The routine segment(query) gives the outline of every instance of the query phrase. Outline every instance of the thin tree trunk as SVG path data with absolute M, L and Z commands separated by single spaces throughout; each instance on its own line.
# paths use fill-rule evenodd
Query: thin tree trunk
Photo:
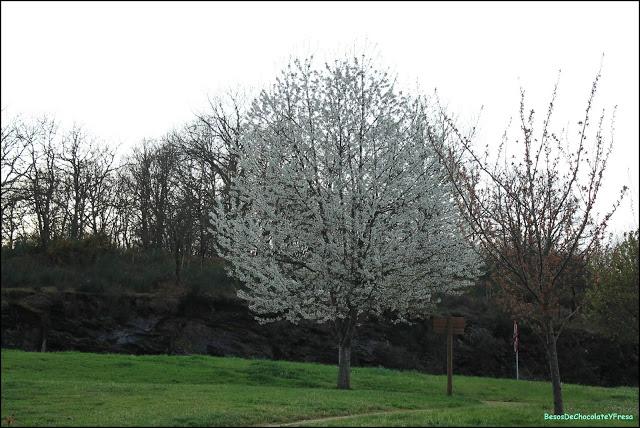
M 557 416 L 564 413 L 562 393 L 562 388 L 559 369 L 556 341 L 553 331 L 546 331 L 546 341 L 545 345 L 550 372 L 552 386 L 554 405 L 554 412 Z
M 337 389 L 350 389 L 351 347 L 352 341 L 354 334 L 357 318 L 356 314 L 352 310 L 347 318 L 336 320 L 335 325 L 335 331 L 339 346 L 338 365 L 338 376 Z
M 350 374 L 351 352 L 351 340 L 349 339 L 342 342 L 339 346 L 338 378 L 337 385 L 338 389 L 350 389 Z
M 181 247 L 179 243 L 176 243 L 174 251 L 175 267 L 175 269 L 176 285 L 180 286 L 181 284 L 181 267 L 182 269 L 181 260 Z

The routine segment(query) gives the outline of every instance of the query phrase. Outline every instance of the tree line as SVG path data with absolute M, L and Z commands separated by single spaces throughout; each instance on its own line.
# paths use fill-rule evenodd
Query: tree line
M 31 118 L 13 117 L 2 121 L 2 196 L 1 217 L 3 246 L 13 248 L 21 242 L 32 242 L 45 252 L 55 240 L 78 240 L 91 236 L 99 236 L 121 249 L 162 250 L 173 254 L 176 262 L 176 280 L 180 283 L 180 270 L 185 256 L 196 256 L 202 259 L 216 256 L 215 233 L 209 220 L 211 209 L 223 209 L 229 202 L 229 191 L 234 175 L 237 161 L 233 155 L 238 143 L 243 118 L 240 104 L 232 98 L 227 102 L 212 102 L 210 111 L 195 118 L 180 129 L 169 132 L 160 138 L 144 140 L 123 156 L 117 157 L 116 148 L 96 138 L 80 125 L 65 129 L 52 117 Z

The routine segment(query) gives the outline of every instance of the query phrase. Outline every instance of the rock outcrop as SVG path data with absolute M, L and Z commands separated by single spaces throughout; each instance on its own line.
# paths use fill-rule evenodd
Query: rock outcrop
M 284 322 L 262 325 L 256 322 L 244 303 L 236 299 L 216 299 L 204 296 L 159 294 L 104 294 L 53 291 L 49 292 L 2 288 L 2 347 L 36 351 L 73 351 L 142 354 L 200 354 L 329 363 L 337 363 L 337 349 L 328 326 L 305 323 L 294 325 Z M 354 365 L 418 370 L 433 373 L 445 373 L 445 338 L 434 334 L 427 319 L 409 324 L 395 324 L 383 319 L 373 319 L 359 327 L 352 354 Z M 454 338 L 454 373 L 469 375 L 511 377 L 514 371 L 510 341 L 511 327 L 509 319 L 478 299 L 461 296 L 449 299 L 447 306 L 450 313 L 465 316 L 468 322 L 465 334 Z M 638 385 L 638 346 L 623 346 L 582 330 L 567 330 L 559 342 L 561 370 L 565 382 L 608 385 L 622 384 Z M 533 335 L 527 335 L 526 326 L 521 332 L 520 375 L 529 379 L 545 379 L 547 374 L 543 351 Z

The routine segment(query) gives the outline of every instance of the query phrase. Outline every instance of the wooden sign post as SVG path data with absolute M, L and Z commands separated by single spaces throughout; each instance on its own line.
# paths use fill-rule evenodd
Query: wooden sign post
M 455 334 L 464 334 L 465 320 L 463 317 L 432 317 L 433 328 L 435 333 L 442 334 L 447 333 L 447 395 L 452 395 L 452 367 L 453 363 L 452 352 L 452 345 L 453 341 L 452 336 Z

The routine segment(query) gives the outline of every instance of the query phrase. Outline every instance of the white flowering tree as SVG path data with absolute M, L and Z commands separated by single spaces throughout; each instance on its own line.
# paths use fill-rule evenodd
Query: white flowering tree
M 232 187 L 231 210 L 212 214 L 218 233 L 219 250 L 230 263 L 230 271 L 246 285 L 238 294 L 247 301 L 260 322 L 310 320 L 320 323 L 331 323 L 339 348 L 338 388 L 350 389 L 350 355 L 355 328 L 366 316 L 388 314 L 400 320 L 429 313 L 434 294 L 457 291 L 476 275 L 477 259 L 464 238 L 448 182 L 427 139 L 435 137 L 423 99 L 406 96 L 396 89 L 388 74 L 377 70 L 363 57 L 336 61 L 320 69 L 313 68 L 312 60 L 293 61 L 269 90 L 264 90 L 251 106 L 238 155 L 239 173 Z

